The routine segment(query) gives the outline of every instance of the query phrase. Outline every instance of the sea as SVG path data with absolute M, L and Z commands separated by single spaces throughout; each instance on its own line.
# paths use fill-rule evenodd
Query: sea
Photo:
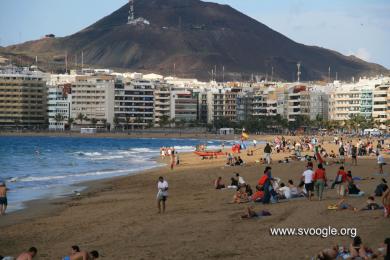
M 161 166 L 155 158 L 159 156 L 160 146 L 174 147 L 179 153 L 195 151 L 195 145 L 207 143 L 208 148 L 214 149 L 221 148 L 222 142 L 227 146 L 234 141 L 213 140 L 209 141 L 194 139 L 175 139 L 141 138 L 133 139 L 105 138 L 59 137 L 17 137 L 0 137 L 0 181 L 4 181 L 9 189 L 8 196 L 9 205 L 7 212 L 18 210 L 25 207 L 25 202 L 38 199 L 54 198 L 76 194 L 86 188 L 75 184 L 88 181 L 136 174 L 146 170 Z

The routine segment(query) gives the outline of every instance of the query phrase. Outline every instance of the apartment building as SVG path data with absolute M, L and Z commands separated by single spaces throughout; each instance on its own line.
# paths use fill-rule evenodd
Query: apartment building
M 75 119 L 75 123 L 74 127 L 89 126 L 95 126 L 103 128 L 107 128 L 107 123 L 111 127 L 113 126 L 114 110 L 114 93 L 115 77 L 110 75 L 89 75 L 87 76 L 76 76 L 75 81 L 71 86 L 71 104 L 70 108 L 71 110 L 70 114 L 71 118 Z M 81 119 L 80 115 L 85 117 Z
M 168 84 L 163 83 L 157 85 L 154 91 L 154 122 L 155 126 L 162 126 L 160 122 L 165 120 L 165 124 L 169 122 L 167 122 L 171 117 L 171 88 L 172 86 Z
M 48 116 L 49 130 L 61 130 L 61 131 L 65 130 L 68 125 L 68 121 L 70 117 L 71 91 L 71 84 L 63 84 L 65 85 L 52 86 L 48 86 L 47 100 L 48 112 Z
M 363 100 L 361 99 L 362 95 L 361 87 L 360 89 L 355 85 L 351 84 L 349 85 L 345 85 L 341 87 L 336 88 L 335 90 L 330 93 L 329 102 L 329 119 L 332 120 L 342 121 L 349 120 L 352 116 L 356 115 L 360 115 L 361 105 Z M 365 113 L 366 116 L 370 113 Z
M 117 83 L 115 89 L 115 99 L 114 110 L 115 116 L 118 121 L 120 126 L 125 129 L 142 129 L 148 126 L 153 126 L 155 123 L 155 113 L 154 115 L 155 107 L 155 85 L 153 81 L 141 79 L 136 79 L 124 78 L 123 83 Z M 165 94 L 161 94 L 168 91 L 164 89 L 159 89 L 159 103 L 161 102 L 163 95 L 165 101 Z M 166 109 L 160 107 L 159 112 Z
M 277 110 L 277 106 L 278 102 L 276 89 L 273 87 L 265 87 L 267 88 L 262 88 L 256 91 L 253 95 L 253 102 L 252 115 L 255 117 L 272 116 L 276 116 L 278 112 Z
M 171 120 L 175 120 L 177 122 L 187 122 L 194 121 L 198 120 L 198 104 L 199 92 L 194 92 L 192 89 L 176 87 L 171 89 L 170 100 L 170 104 L 171 104 L 170 108 Z
M 32 129 L 37 129 L 46 128 L 47 126 L 46 81 L 44 80 L 45 76 L 41 73 L 36 71 L 31 71 L 27 68 L 2 67 L 0 70 L 0 127 L 16 127 Z

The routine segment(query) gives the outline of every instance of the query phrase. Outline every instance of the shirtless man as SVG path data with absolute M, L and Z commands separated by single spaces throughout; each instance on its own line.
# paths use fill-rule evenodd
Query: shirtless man
M 5 212 L 7 208 L 8 203 L 7 198 L 7 189 L 5 184 L 6 183 L 0 182 L 0 216 L 5 214 Z
M 21 254 L 15 259 L 18 260 L 31 260 L 35 257 L 37 253 L 37 249 L 35 247 L 31 247 L 28 251 Z
M 85 251 L 78 252 L 74 252 L 71 256 L 64 257 L 63 260 L 94 260 L 99 258 L 99 253 L 95 250 L 90 252 L 89 253 Z

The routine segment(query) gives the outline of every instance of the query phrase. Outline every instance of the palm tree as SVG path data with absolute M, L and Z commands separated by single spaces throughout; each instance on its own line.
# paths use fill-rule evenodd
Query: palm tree
M 95 128 L 98 121 L 96 118 L 91 118 L 91 120 L 90 120 L 92 125 L 93 125 Z
M 173 118 L 169 121 L 170 126 L 171 128 L 173 124 L 174 127 L 176 123 L 176 120 L 177 119 Z
M 74 122 L 74 119 L 70 117 L 69 117 L 67 121 L 67 123 L 70 130 Z
M 119 125 L 120 121 L 118 116 L 114 116 L 113 121 L 115 130 L 116 128 L 117 130 L 117 128 Z
M 64 119 L 64 116 L 62 114 L 58 113 L 57 113 L 54 118 L 54 119 L 56 123 L 57 124 L 61 123 Z
M 161 127 L 165 127 L 169 122 L 169 116 L 165 115 L 164 115 L 162 116 L 161 117 L 159 122 L 159 126 Z
M 83 113 L 79 113 L 76 118 L 80 123 L 81 124 L 84 122 L 82 121 L 87 119 L 87 118 Z

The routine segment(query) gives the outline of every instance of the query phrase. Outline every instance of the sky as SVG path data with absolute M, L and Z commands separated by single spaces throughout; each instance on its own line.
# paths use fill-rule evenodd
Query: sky
M 390 69 L 390 0 L 207 0 L 223 4 L 227 4 L 297 42 L 309 45 L 314 45 L 338 51 L 345 55 L 355 55 L 367 61 L 378 63 Z M 39 38 L 51 32 L 57 36 L 65 36 L 77 32 L 126 4 L 127 0 L 0 0 L 0 46 L 5 46 Z

